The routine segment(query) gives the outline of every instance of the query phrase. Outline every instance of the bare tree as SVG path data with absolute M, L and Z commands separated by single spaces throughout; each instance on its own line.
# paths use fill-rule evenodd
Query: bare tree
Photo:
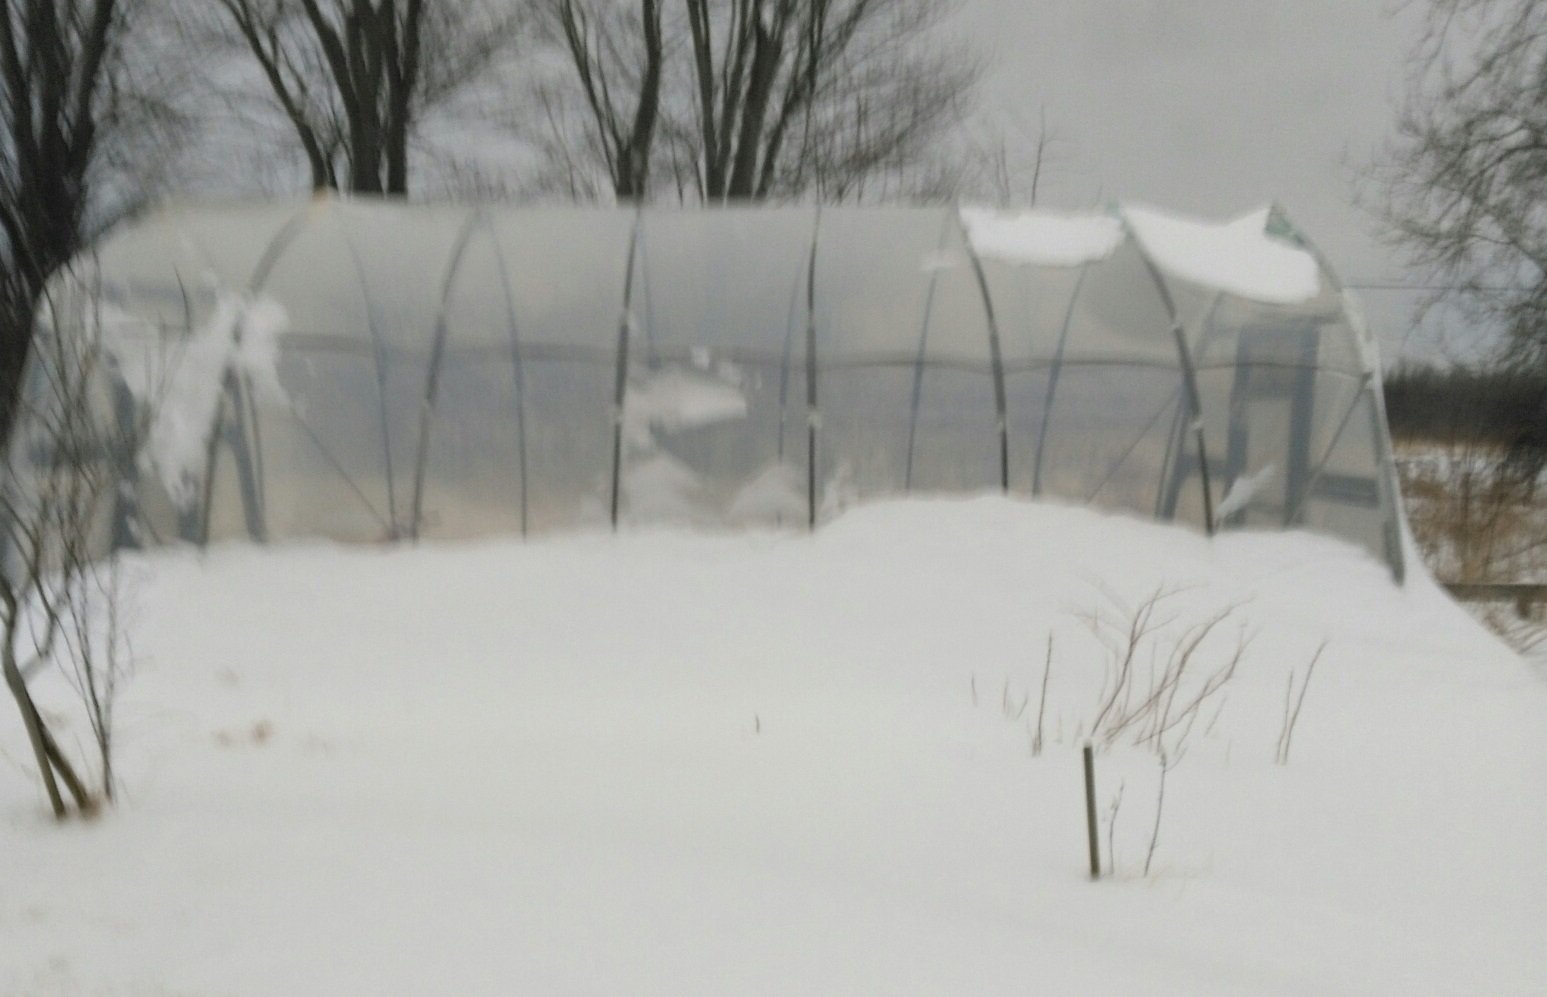
M 521 5 L 503 0 L 201 0 L 197 3 L 172 2 L 190 41 L 245 53 L 260 72 L 268 92 L 304 152 L 313 188 L 402 195 L 410 189 L 410 143 L 424 113 L 458 95 L 492 68 L 513 40 Z
M 154 96 L 153 66 L 131 64 L 125 39 L 144 0 L 0 0 L 0 437 L 11 424 L 16 389 L 25 362 L 37 301 L 51 275 L 75 255 L 93 232 L 136 205 L 147 193 L 147 162 L 162 157 L 173 144 L 176 116 L 169 101 Z
M 1385 185 L 1384 214 L 1394 238 L 1477 315 L 1504 323 L 1520 356 L 1538 364 L 1547 359 L 1547 201 L 1542 198 L 1547 173 L 1547 5 L 1532 0 L 1428 0 L 1428 28 L 1413 58 L 1411 88 L 1397 136 L 1375 172 Z
M 1033 207 L 1037 205 L 1047 173 L 1058 164 L 1065 137 L 1047 121 L 1046 107 L 1039 107 L 1034 126 L 1023 113 L 1013 110 L 986 121 L 973 132 L 960 147 L 949 151 L 950 161 L 940 165 L 940 177 L 955 199 L 971 198 L 1004 207 L 1012 206 Z
M 619 199 L 638 199 L 646 195 L 660 109 L 665 54 L 661 0 L 639 0 L 637 13 L 613 0 L 542 0 L 538 7 L 539 23 L 549 41 L 559 44 L 567 56 L 591 127 L 592 149 L 603 161 L 614 192 Z M 550 126 L 559 127 L 553 113 L 561 98 L 545 88 L 539 95 Z
M 703 194 L 710 200 L 756 198 L 813 189 L 834 200 L 861 195 L 866 182 L 920 156 L 977 80 L 977 66 L 956 50 L 928 44 L 928 32 L 950 8 L 935 0 L 687 0 L 693 62 L 694 122 Z
M 543 12 L 568 61 L 569 81 L 593 139 L 588 146 L 603 155 L 617 195 L 634 198 L 649 190 L 641 174 L 669 183 L 681 197 L 712 201 L 768 198 L 816 192 L 830 201 L 879 194 L 924 159 L 931 144 L 958 120 L 980 72 L 975 58 L 931 33 L 951 7 L 949 0 L 688 0 L 668 8 L 656 0 L 631 0 L 633 13 L 593 0 L 549 0 Z

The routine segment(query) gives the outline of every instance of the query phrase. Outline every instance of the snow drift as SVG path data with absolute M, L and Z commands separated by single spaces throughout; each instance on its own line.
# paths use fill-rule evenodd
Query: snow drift
M 0 993 L 1293 993 L 1534 992 L 1547 977 L 1547 694 L 1536 676 L 1421 579 L 1399 589 L 1379 562 L 1332 540 L 1300 534 L 1201 536 L 1180 529 L 997 499 L 892 503 L 853 510 L 816 535 L 650 532 L 463 547 L 167 550 L 141 559 L 134 633 L 140 664 L 120 712 L 124 804 L 98 823 L 54 828 L 19 762 L 0 765 Z M 1239 668 L 1169 774 L 1157 841 L 1155 754 L 1121 740 L 1099 753 L 1098 795 L 1116 875 L 1086 882 L 1078 749 L 1113 671 L 1100 631 L 1158 592 L 1169 592 L 1157 640 L 1228 608 L 1231 616 L 1197 658 L 1203 671 L 1246 642 Z M 1274 765 L 1287 688 L 1325 640 L 1286 766 Z M 1031 752 L 1049 635 L 1053 640 L 1041 755 Z M 0 722 L 0 758 L 24 758 L 19 723 Z M 64 691 L 40 679 L 48 710 L 65 710 Z

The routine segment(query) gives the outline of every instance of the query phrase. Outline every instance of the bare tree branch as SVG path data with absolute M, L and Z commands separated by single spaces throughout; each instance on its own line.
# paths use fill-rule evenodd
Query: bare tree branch
M 933 32 L 952 5 L 950 0 L 688 0 L 668 10 L 654 0 L 543 0 L 544 17 L 567 62 L 571 89 L 620 198 L 648 193 L 648 177 L 670 178 L 670 191 L 712 201 L 790 197 L 813 191 L 830 200 L 859 196 L 869 178 L 904 172 L 925 161 L 930 146 L 957 123 L 979 75 L 978 62 L 968 51 L 946 44 Z
M 1374 177 L 1385 190 L 1380 206 L 1391 240 L 1409 251 L 1415 263 L 1430 270 L 1436 283 L 1474 316 L 1501 323 L 1509 332 L 1511 349 L 1503 361 L 1538 365 L 1547 359 L 1547 203 L 1540 195 L 1547 182 L 1547 6 L 1530 0 L 1428 0 L 1428 27 L 1411 60 L 1410 92 L 1394 139 L 1375 166 Z
M 288 123 L 308 162 L 314 188 L 342 188 L 361 193 L 407 194 L 410 184 L 410 149 L 425 113 L 449 102 L 484 78 L 517 40 L 526 0 L 217 0 L 213 5 L 182 0 L 161 0 L 174 6 L 175 18 L 189 38 L 231 54 L 244 53 L 260 71 L 274 104 Z

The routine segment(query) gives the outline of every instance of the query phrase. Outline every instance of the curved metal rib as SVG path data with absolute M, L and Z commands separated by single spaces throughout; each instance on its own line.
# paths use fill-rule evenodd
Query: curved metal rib
M 341 226 L 341 233 L 353 264 L 365 309 L 367 327 L 372 343 L 372 354 L 378 391 L 378 418 L 383 456 L 386 485 L 388 533 L 395 540 L 401 527 L 397 506 L 393 452 L 386 398 L 387 392 L 387 365 L 385 347 L 362 259 L 348 229 Z
M 255 409 L 251 401 L 251 391 L 244 377 L 233 377 L 229 368 L 222 376 L 223 392 L 229 396 L 235 416 L 239 421 L 235 429 L 235 442 L 240 442 L 243 452 L 236 455 L 243 484 L 245 518 L 250 538 L 260 541 L 266 539 L 265 477 L 261 463 L 262 443 Z M 296 211 L 274 235 L 257 262 L 248 283 L 248 294 L 254 296 L 261 293 L 278 262 L 314 216 L 315 205 L 310 203 Z M 208 543 L 212 495 L 215 481 L 219 439 L 225 430 L 226 405 L 217 405 L 214 424 L 211 428 L 205 475 L 198 513 L 198 541 L 201 546 Z
M 924 368 L 927 354 L 928 338 L 941 269 L 936 267 L 931 274 L 923 311 L 917 350 L 914 360 L 904 478 L 904 493 L 911 491 L 915 454 L 916 439 L 921 403 Z M 951 229 L 949 217 L 943 224 L 936 250 L 937 256 L 944 252 Z
M 516 394 L 517 436 L 521 534 L 524 538 L 528 534 L 529 515 L 528 454 L 526 416 L 526 395 L 523 356 L 507 258 L 494 228 L 485 214 L 484 223 L 493 247 L 506 306 L 507 328 L 511 343 L 514 387 Z
M 1157 264 L 1134 233 L 1128 218 L 1119 212 L 1119 219 L 1131 242 L 1152 279 L 1168 315 L 1183 375 L 1183 383 L 1191 415 L 1199 468 L 1202 493 L 1204 526 L 1206 534 L 1212 536 L 1215 530 L 1213 504 L 1200 394 L 1195 369 L 1175 302 Z
M 417 541 L 420 530 L 424 484 L 427 466 L 431 422 L 437 397 L 441 361 L 448 333 L 447 312 L 450 296 L 468 244 L 475 229 L 482 216 L 481 210 L 475 209 L 464 223 L 456 239 L 443 281 L 425 389 L 421 404 L 420 423 L 408 535 L 411 540 Z
M 789 390 L 791 375 L 791 363 L 796 323 L 796 315 L 801 296 L 801 287 L 798 273 L 791 287 L 789 305 L 787 310 L 785 335 L 779 362 L 780 377 L 778 391 L 778 407 L 779 411 L 776 450 L 776 457 L 779 463 L 783 463 L 786 448 L 785 433 L 788 412 Z
M 808 529 L 814 529 L 817 521 L 817 487 L 819 415 L 818 408 L 818 365 L 816 347 L 815 293 L 817 258 L 821 225 L 821 209 L 819 204 L 814 218 L 810 255 L 808 261 L 807 296 L 806 359 L 808 444 L 807 465 Z
M 1395 457 L 1391 444 L 1379 369 L 1367 369 L 1365 390 L 1371 398 L 1370 412 L 1379 468 L 1378 480 L 1383 511 L 1383 539 L 1389 567 L 1396 582 L 1401 585 L 1405 580 L 1406 558 L 1402 535 L 1400 495 Z M 1322 276 L 1341 299 L 1343 317 L 1352 330 L 1356 325 L 1357 311 L 1351 308 L 1347 290 L 1320 249 L 1297 229 L 1293 229 L 1294 238 L 1316 260 Z
M 1042 491 L 1042 474 L 1043 460 L 1051 416 L 1064 361 L 1067 343 L 1073 317 L 1091 264 L 1085 262 L 1080 267 L 1062 322 L 1049 373 L 1048 387 L 1044 397 L 1043 409 L 1034 458 L 1032 485 L 1032 496 L 1040 496 Z
M 636 256 L 642 230 L 643 206 L 637 210 L 626 259 L 626 269 L 616 357 L 613 414 L 614 427 L 610 490 L 610 525 L 615 532 L 619 521 L 624 418 L 632 318 L 631 313 Z
M 985 311 L 995 398 L 1000 457 L 1000 477 L 1001 491 L 1008 494 L 1010 474 L 1007 394 L 1000 333 L 986 276 L 981 260 L 971 243 L 960 215 L 957 211 L 955 215 L 978 285 Z
M 1178 452 L 1185 443 L 1186 427 L 1179 408 L 1176 425 L 1168 436 L 1167 445 L 1161 464 L 1161 480 L 1157 489 L 1154 511 L 1154 519 L 1174 518 L 1174 506 L 1180 482 L 1173 488 L 1170 481 L 1177 469 Z M 1200 349 L 1206 355 L 1211 342 L 1215 337 L 1216 327 L 1214 317 L 1222 296 L 1217 290 L 1211 297 L 1207 306 L 1200 314 L 1199 325 L 1201 330 Z M 1228 369 L 1234 369 L 1233 362 Z

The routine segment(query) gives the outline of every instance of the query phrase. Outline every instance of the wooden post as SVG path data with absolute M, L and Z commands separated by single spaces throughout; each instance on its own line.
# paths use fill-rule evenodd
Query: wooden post
M 1090 872 L 1091 880 L 1099 880 L 1101 873 L 1101 869 L 1096 809 L 1093 752 L 1092 744 L 1088 741 L 1083 748 L 1083 758 Z

